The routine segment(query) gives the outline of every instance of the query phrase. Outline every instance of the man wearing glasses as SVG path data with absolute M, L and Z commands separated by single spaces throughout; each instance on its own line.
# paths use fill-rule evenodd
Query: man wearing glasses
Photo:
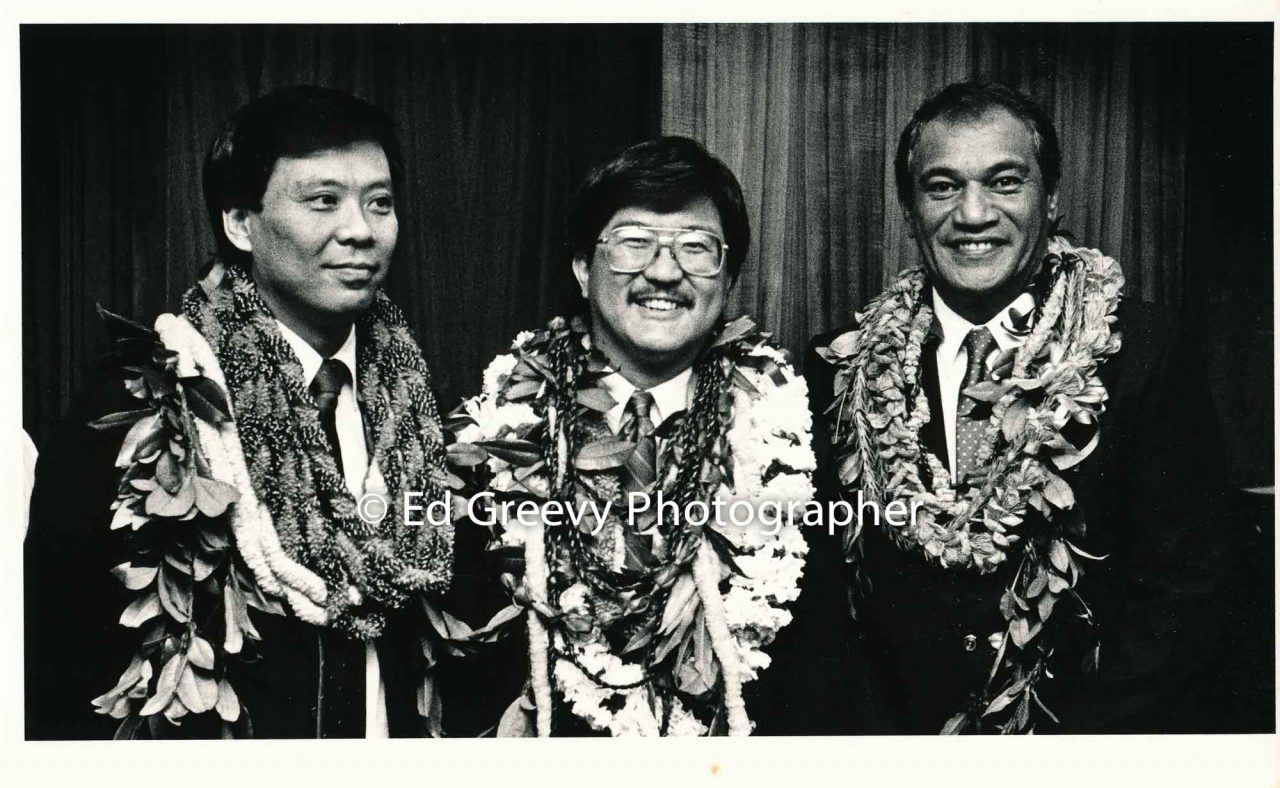
M 541 331 L 524 333 L 486 372 L 485 389 L 450 418 L 456 444 L 450 453 L 470 495 L 540 506 L 539 528 L 476 522 L 460 527 L 459 545 L 483 541 L 489 557 L 523 555 L 516 570 L 495 583 L 499 570 L 460 573 L 481 582 L 478 594 L 459 589 L 459 600 L 506 588 L 524 616 L 498 611 L 485 633 L 514 620 L 529 636 L 518 656 L 524 670 L 477 670 L 478 690 L 459 693 L 473 699 L 487 695 L 506 706 L 498 735 L 746 735 L 770 717 L 750 691 L 770 662 L 767 649 L 790 617 L 807 551 L 797 524 L 776 511 L 812 499 L 810 429 L 804 385 L 779 350 L 746 319 L 722 321 L 726 298 L 745 257 L 750 230 L 741 190 L 733 173 L 692 139 L 666 137 L 634 145 L 593 168 L 573 199 L 567 222 L 568 255 L 587 307 L 575 316 L 554 319 Z M 476 729 L 496 723 L 502 706 L 477 714 L 476 700 L 445 709 L 473 715 Z M 460 735 L 471 727 L 456 716 L 445 725 Z M 577 520 L 554 516 L 564 507 L 587 516 Z M 500 686 L 494 675 L 518 677 L 514 686 Z
M 589 305 L 592 342 L 613 362 L 618 376 L 612 382 L 620 389 L 646 388 L 668 405 L 664 415 L 684 408 L 684 395 L 695 358 L 708 340 L 745 256 L 748 239 L 747 219 L 734 176 L 690 139 L 666 138 L 630 148 L 583 186 L 569 218 L 569 239 L 574 248 L 573 272 Z M 596 194 L 609 189 L 620 194 Z M 706 159 L 695 166 L 691 160 Z

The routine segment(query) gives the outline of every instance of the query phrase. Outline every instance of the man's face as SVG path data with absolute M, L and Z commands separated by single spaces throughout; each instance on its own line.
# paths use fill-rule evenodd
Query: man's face
M 652 262 L 639 273 L 617 273 L 610 269 L 605 245 L 597 245 L 592 259 L 576 258 L 573 270 L 591 310 L 594 343 L 622 370 L 649 370 L 661 377 L 676 374 L 691 363 L 713 329 L 724 308 L 730 281 L 725 266 L 713 277 L 689 276 L 678 266 L 669 248 L 662 248 Z M 638 225 L 668 229 L 702 229 L 724 237 L 718 210 L 708 198 L 698 198 L 681 210 L 664 214 L 637 207 L 627 207 L 616 212 L 600 232 L 601 238 L 620 226 Z
M 242 232 L 227 234 L 238 247 L 252 254 L 252 275 L 261 295 L 278 318 L 295 330 L 328 328 L 349 323 L 371 306 L 386 275 L 399 232 L 387 159 L 379 144 L 361 141 L 345 147 L 320 151 L 301 157 L 278 158 L 267 184 L 260 211 L 228 211 Z
M 923 127 L 910 164 L 913 187 L 910 204 L 903 207 L 933 282 L 943 294 L 974 301 L 985 296 L 1014 297 L 1036 272 L 1056 204 L 1056 194 L 1047 194 L 1038 163 L 1032 135 L 1027 126 L 1006 110 L 996 107 L 974 120 L 929 122 Z

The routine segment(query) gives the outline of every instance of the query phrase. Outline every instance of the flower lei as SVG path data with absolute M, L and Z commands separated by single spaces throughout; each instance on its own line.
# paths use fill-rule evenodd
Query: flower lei
M 747 735 L 751 729 L 740 688 L 771 663 L 763 649 L 792 618 L 785 606 L 796 599 L 807 547 L 797 527 L 785 515 L 788 503 L 811 501 L 813 464 L 805 382 L 788 367 L 785 356 L 745 317 L 724 326 L 694 368 L 695 392 L 690 410 L 670 417 L 659 431 L 666 443 L 653 491 L 677 502 L 746 501 L 755 515 L 766 501 L 779 506 L 780 528 L 767 535 L 758 519 L 745 526 L 684 523 L 628 523 L 625 510 L 583 526 L 512 527 L 492 533 L 493 548 L 524 550 L 524 578 L 503 577 L 519 606 L 525 607 L 530 647 L 529 700 L 517 701 L 508 713 L 533 712 L 529 733 L 551 734 L 552 682 L 570 711 L 595 729 L 615 735 Z M 542 331 L 518 335 L 511 355 L 498 356 L 486 370 L 483 393 L 464 403 L 447 422 L 457 441 L 449 450 L 450 461 L 467 479 L 466 492 L 490 491 L 496 500 L 529 499 L 603 503 L 619 499 L 619 470 L 635 446 L 612 437 L 604 416 L 616 403 L 598 382 L 611 371 L 602 355 L 592 350 L 584 321 L 555 319 Z M 649 524 L 662 536 L 649 555 L 628 534 Z M 505 718 L 500 733 L 513 730 Z M 511 621 L 510 611 L 494 617 Z
M 93 701 L 100 712 L 123 721 L 117 736 L 133 737 L 145 720 L 158 735 L 161 715 L 175 725 L 188 713 L 218 712 L 226 733 L 251 732 L 227 673 L 228 662 L 241 653 L 246 640 L 260 640 L 247 608 L 283 615 L 282 599 L 302 621 L 339 628 L 355 638 L 377 637 L 384 625 L 386 611 L 402 607 L 411 596 L 445 587 L 451 579 L 452 541 L 449 526 L 407 527 L 395 509 L 375 527 L 360 520 L 329 452 L 296 359 L 245 274 L 215 261 L 201 281 L 184 296 L 184 316 L 160 315 L 154 332 L 102 310 L 125 358 L 126 388 L 147 407 L 102 418 L 90 426 L 103 429 L 132 424 L 115 463 L 122 471 L 111 528 L 127 528 L 132 559 L 113 571 L 134 595 L 119 623 L 144 630 L 140 647 L 116 687 Z M 439 491 L 444 477 L 442 435 L 424 363 L 398 311 L 380 294 L 376 305 L 358 321 L 360 392 L 376 465 L 366 484 L 376 489 Z
M 974 462 L 980 470 L 957 486 L 940 460 L 921 446 L 919 433 L 930 417 L 927 397 L 919 381 L 922 347 L 934 315 L 923 294 L 927 280 L 920 269 L 908 271 L 857 316 L 858 328 L 842 335 L 818 353 L 836 368 L 835 399 L 829 411 L 841 485 L 883 505 L 900 500 L 917 513 L 905 526 L 883 525 L 886 534 L 900 549 L 918 552 L 942 566 L 990 574 L 1013 556 L 1020 558 L 1017 570 L 999 605 L 1008 628 L 1000 639 L 993 669 L 978 702 L 949 719 L 943 732 L 954 733 L 1005 717 L 996 727 L 1006 733 L 1029 730 L 1032 702 L 1056 721 L 1034 690 L 1039 679 L 1047 675 L 1053 643 L 1041 634 L 1057 602 L 1068 595 L 1092 628 L 1092 613 L 1074 590 L 1082 570 L 1077 557 L 1097 560 L 1070 541 L 1085 534 L 1070 484 L 1056 473 L 1072 468 L 1093 451 L 1107 393 L 1097 374 L 1098 365 L 1120 350 L 1120 337 L 1112 329 L 1124 279 L 1118 263 L 1095 250 L 1075 247 L 1055 236 L 1049 241 L 1045 263 L 1050 289 L 1024 345 L 998 354 L 992 379 L 965 390 L 989 415 L 984 441 Z M 845 531 L 845 553 L 852 562 L 858 553 L 859 525 L 854 523 Z M 1097 641 L 1086 657 L 1086 670 L 1096 666 Z M 1029 508 L 1041 516 L 1028 521 Z

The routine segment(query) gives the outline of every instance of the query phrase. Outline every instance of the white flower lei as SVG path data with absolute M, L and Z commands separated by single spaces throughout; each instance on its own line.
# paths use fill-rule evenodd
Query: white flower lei
M 289 557 L 282 548 L 269 511 L 257 496 L 252 485 L 234 420 L 216 426 L 196 418 L 195 423 L 200 444 L 205 451 L 213 478 L 231 485 L 239 491 L 240 500 L 228 508 L 228 517 L 239 553 L 265 593 L 286 599 L 297 616 L 308 623 L 324 626 L 327 618 L 324 606 L 328 592 L 323 579 Z M 179 376 L 204 374 L 225 390 L 224 378 L 217 360 L 207 342 L 184 317 L 162 314 L 156 320 L 155 329 L 166 346 L 178 354 L 178 372 Z

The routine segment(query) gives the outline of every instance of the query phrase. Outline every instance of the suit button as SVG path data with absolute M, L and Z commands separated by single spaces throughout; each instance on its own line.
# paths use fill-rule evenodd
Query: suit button
M 977 644 L 977 639 L 975 635 L 971 634 L 965 635 L 963 641 L 965 652 L 971 652 L 975 651 Z

